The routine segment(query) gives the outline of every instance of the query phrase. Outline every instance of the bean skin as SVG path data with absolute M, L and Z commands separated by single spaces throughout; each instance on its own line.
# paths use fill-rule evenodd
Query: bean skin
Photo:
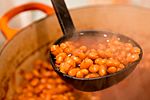
M 105 51 L 100 49 L 99 48 L 98 53 L 99 57 L 104 58 L 106 58 L 105 53 Z
M 111 74 L 117 72 L 117 68 L 115 67 L 109 67 L 107 70 L 107 72 Z
M 132 55 L 131 53 L 130 55 L 128 55 L 126 59 L 127 59 L 127 62 L 133 62 L 139 59 L 139 55 L 135 54 Z
M 32 72 L 35 77 L 40 77 L 41 76 L 38 70 L 34 69 Z
M 80 71 L 78 71 L 76 75 L 77 78 L 83 78 L 84 76 L 84 74 Z
M 99 74 L 100 76 L 104 76 L 107 75 L 107 68 L 103 65 L 102 64 L 99 68 Z
M 77 49 L 73 51 L 73 55 L 79 57 L 82 61 L 86 56 L 86 55 L 82 50 L 78 49 Z
M 75 68 L 71 69 L 68 73 L 68 75 L 72 76 L 72 77 L 76 76 L 77 72 L 81 69 L 79 68 Z
M 65 59 L 65 63 L 69 64 L 73 69 L 76 65 L 75 61 L 70 57 L 69 57 Z
M 105 65 L 107 61 L 108 60 L 104 59 L 99 58 L 95 60 L 95 63 L 99 65 Z
M 60 71 L 63 73 L 65 73 L 65 74 L 69 72 L 69 70 L 71 67 L 72 66 L 67 63 L 61 63 L 60 67 Z
M 99 77 L 99 74 L 95 73 L 91 73 L 86 76 L 84 77 L 87 78 L 94 78 Z
M 68 44 L 62 43 L 60 44 L 60 48 L 62 48 L 63 50 L 68 47 L 67 46 L 67 45 Z
M 63 52 L 63 50 L 57 45 L 52 45 L 51 47 L 51 51 L 53 55 L 57 56 L 59 53 Z
M 78 48 L 84 52 L 86 52 L 88 48 L 86 47 L 88 46 L 80 46 L 82 47 Z
M 38 85 L 39 81 L 40 80 L 36 78 L 32 80 L 30 84 L 33 86 L 34 86 Z
M 58 64 L 62 63 L 67 56 L 67 54 L 65 53 L 61 53 L 57 55 L 56 58 L 56 63 Z
M 90 67 L 92 64 L 93 66 L 93 61 L 91 59 L 87 58 L 81 62 L 80 67 L 82 69 L 86 69 Z
M 92 73 L 95 73 L 99 71 L 99 67 L 101 66 L 98 65 L 93 65 L 89 67 L 89 71 Z
M 83 60 L 86 56 L 85 53 L 81 52 L 82 53 L 78 54 L 79 58 Z
M 89 73 L 88 69 L 82 69 L 80 70 L 82 74 L 83 73 L 84 76 L 88 74 Z
M 111 58 L 113 56 L 112 52 L 108 49 L 107 48 L 104 54 L 105 54 L 105 58 L 108 57 L 106 58 Z
M 64 52 L 68 54 L 72 53 L 73 49 L 74 48 L 70 48 L 68 47 L 64 49 Z
M 133 47 L 131 43 L 125 43 L 125 49 L 126 51 L 130 51 L 132 48 Z
M 113 66 L 114 64 L 113 60 L 109 59 L 111 60 L 107 60 L 106 65 L 109 66 Z
M 141 50 L 137 47 L 134 47 L 131 51 L 131 53 L 136 54 L 140 54 Z
M 86 55 L 91 59 L 97 59 L 98 58 L 98 54 L 96 50 L 94 49 L 93 49 Z
M 108 61 L 107 59 L 106 65 L 109 66 L 117 66 L 115 67 L 119 66 L 120 62 L 118 60 L 110 59 Z
M 71 58 L 76 62 L 74 63 L 80 64 L 81 63 L 81 59 L 80 58 L 75 56 L 71 56 Z

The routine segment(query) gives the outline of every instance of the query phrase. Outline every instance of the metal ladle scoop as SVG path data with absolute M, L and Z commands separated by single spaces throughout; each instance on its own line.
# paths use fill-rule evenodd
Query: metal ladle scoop
M 59 68 L 55 65 L 55 60 L 56 60 L 53 54 L 50 51 L 50 62 L 52 66 L 59 76 L 66 82 L 75 88 L 82 91 L 96 91 L 104 89 L 109 87 L 119 82 L 129 75 L 135 68 L 136 66 L 140 61 L 142 57 L 143 52 L 142 51 L 141 47 L 133 40 L 125 36 L 120 34 L 116 34 L 108 32 L 103 31 L 91 30 L 77 32 L 75 28 L 72 20 L 66 5 L 64 1 L 65 0 L 51 0 L 53 5 L 58 19 L 62 30 L 64 35 L 54 43 L 54 45 L 59 44 L 66 41 L 71 38 L 74 37 L 76 37 L 76 39 L 84 38 L 84 36 L 88 36 L 91 37 L 96 36 L 103 37 L 107 35 L 108 37 L 112 37 L 114 35 L 118 37 L 121 41 L 125 42 L 129 42 L 133 45 L 141 49 L 141 54 L 140 52 L 139 58 L 138 60 L 132 63 L 127 65 L 124 69 L 118 72 L 108 75 L 96 78 L 80 78 L 72 77 L 68 75 L 61 72 L 60 72 Z M 81 33 L 83 34 L 80 34 Z

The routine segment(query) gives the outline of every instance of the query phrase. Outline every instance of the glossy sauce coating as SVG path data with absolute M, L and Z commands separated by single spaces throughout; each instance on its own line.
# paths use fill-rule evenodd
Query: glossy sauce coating
M 116 73 L 116 72 L 121 70 L 125 68 L 126 65 L 135 61 L 139 59 L 140 49 L 141 48 L 135 47 L 130 43 L 126 43 L 122 42 L 118 39 L 119 38 L 113 37 L 108 40 L 104 42 L 100 42 L 89 44 L 90 43 L 87 39 L 88 42 L 82 40 L 82 41 L 79 40 L 75 42 L 76 41 L 67 41 L 58 45 L 53 45 L 51 46 L 51 50 L 52 54 L 56 57 L 56 61 L 55 63 L 59 65 L 57 67 L 61 66 L 60 67 L 60 71 L 71 76 L 79 78 L 92 78 L 104 76 L 110 74 Z M 68 47 L 67 46 L 71 48 L 71 51 L 66 53 L 67 52 L 63 49 Z M 64 54 L 65 56 L 59 58 L 60 54 L 61 55 Z M 60 51 L 60 53 L 57 52 Z M 83 71 L 84 69 L 84 73 Z

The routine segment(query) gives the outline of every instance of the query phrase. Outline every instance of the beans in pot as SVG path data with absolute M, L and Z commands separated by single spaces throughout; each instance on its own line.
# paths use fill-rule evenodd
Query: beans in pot
M 16 92 L 13 97 L 13 100 L 82 100 L 76 97 L 85 98 L 83 94 L 83 93 L 75 91 L 75 90 L 67 85 L 53 70 L 51 66 L 48 62 L 40 60 L 37 60 L 34 65 L 33 69 L 30 71 L 21 71 L 21 75 L 23 79 L 20 86 L 17 86 L 16 91 Z M 83 71 L 78 68 L 73 68 L 71 71 L 70 69 L 68 73 L 71 73 L 68 75 L 75 76 L 78 71 L 81 71 L 83 75 L 85 75 L 89 73 L 85 72 L 89 70 Z M 63 55 L 65 54 L 59 53 L 59 55 Z M 88 94 L 84 95 L 87 96 L 87 95 Z M 79 96 L 82 95 L 81 97 Z

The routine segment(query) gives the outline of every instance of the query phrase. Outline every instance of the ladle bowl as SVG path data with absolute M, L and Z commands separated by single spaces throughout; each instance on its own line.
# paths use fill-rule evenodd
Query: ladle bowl
M 142 49 L 139 44 L 138 45 L 135 41 L 128 37 L 121 34 L 118 34 L 109 32 L 93 30 L 87 30 L 85 31 L 81 31 L 76 33 L 77 35 L 76 39 L 82 38 L 85 34 L 87 36 L 93 37 L 91 36 L 97 36 L 97 35 L 101 38 L 102 38 L 107 35 L 108 38 L 112 38 L 110 37 L 115 36 L 118 38 L 120 38 L 120 41 L 127 43 L 131 43 L 132 45 L 137 47 L 140 48 L 141 52 L 140 51 L 139 59 L 136 61 L 132 63 L 130 63 L 122 70 L 115 73 L 100 77 L 96 78 L 80 78 L 72 77 L 68 75 L 61 72 L 60 72 L 59 68 L 55 65 L 55 60 L 56 60 L 53 54 L 50 51 L 50 62 L 53 68 L 62 79 L 66 82 L 72 86 L 76 89 L 83 91 L 92 92 L 92 91 L 96 91 L 100 90 L 105 89 L 119 82 L 128 76 L 135 68 L 140 61 L 142 57 L 143 54 Z M 64 34 L 64 36 L 57 40 L 54 44 L 55 45 L 57 45 L 68 40 L 68 39 Z M 79 33 L 83 33 L 81 34 Z M 84 33 L 84 35 L 83 34 Z

